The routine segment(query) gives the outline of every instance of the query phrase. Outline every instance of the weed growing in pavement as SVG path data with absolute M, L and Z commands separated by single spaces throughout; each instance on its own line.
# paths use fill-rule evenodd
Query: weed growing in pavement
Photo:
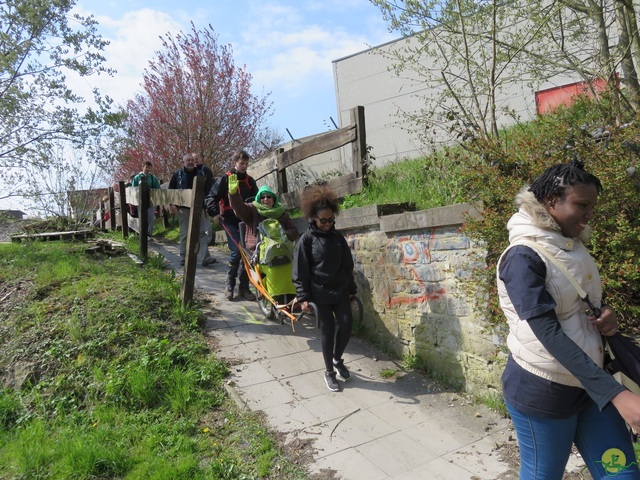
M 390 378 L 394 378 L 398 372 L 398 370 L 390 368 L 385 368 L 380 371 L 380 375 L 381 377 L 386 379 Z
M 4 376 L 0 393 L 0 470 L 10 478 L 141 478 L 240 479 L 266 478 L 305 479 L 305 473 L 287 459 L 258 416 L 242 412 L 228 399 L 222 384 L 228 367 L 213 356 L 200 329 L 200 313 L 195 306 L 182 307 L 175 275 L 150 261 L 140 268 L 127 255 L 111 256 L 85 253 L 86 243 L 0 244 L 0 291 L 5 299 L 0 304 L 0 366 L 12 376 Z

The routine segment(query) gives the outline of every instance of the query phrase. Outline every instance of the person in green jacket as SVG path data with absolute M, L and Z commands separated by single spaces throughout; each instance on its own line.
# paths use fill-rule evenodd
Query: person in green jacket
M 152 168 L 153 166 L 151 161 L 145 161 L 142 166 L 142 171 L 134 176 L 132 182 L 131 186 L 135 187 L 139 186 L 143 178 L 147 178 L 147 184 L 150 189 L 160 189 L 161 187 L 160 183 L 157 177 L 151 173 Z M 148 236 L 152 236 L 155 217 L 155 206 L 150 204 L 147 212 L 148 218 Z
M 278 200 L 278 196 L 267 186 L 260 187 L 254 201 L 250 202 L 244 202 L 239 192 L 237 175 L 230 175 L 228 179 L 230 204 L 236 216 L 242 220 L 246 226 L 244 241 L 246 249 L 254 253 L 257 243 L 258 227 L 264 220 L 269 218 L 278 220 L 289 240 L 295 242 L 299 235 L 297 228 L 288 214 L 284 211 L 284 207 Z M 279 303 L 284 303 L 288 295 L 294 298 L 296 291 L 292 281 L 292 262 L 287 264 L 274 266 L 259 264 L 259 270 L 264 275 L 263 281 L 266 291 Z

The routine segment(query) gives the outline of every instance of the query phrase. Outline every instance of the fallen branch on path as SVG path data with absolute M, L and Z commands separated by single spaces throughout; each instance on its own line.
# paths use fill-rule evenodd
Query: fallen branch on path
M 360 408 L 359 408 L 348 414 L 338 421 L 339 422 L 335 425 L 330 434 L 330 441 L 334 432 L 341 422 L 345 420 L 345 419 L 361 410 Z

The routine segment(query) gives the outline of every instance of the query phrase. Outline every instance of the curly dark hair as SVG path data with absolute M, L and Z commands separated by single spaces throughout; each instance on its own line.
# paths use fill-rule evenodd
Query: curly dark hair
M 585 171 L 583 162 L 574 159 L 570 164 L 558 164 L 548 168 L 535 180 L 529 189 L 540 203 L 546 198 L 553 195 L 563 198 L 565 194 L 566 187 L 581 184 L 594 185 L 600 194 L 602 187 L 600 180 L 592 174 Z
M 339 207 L 337 195 L 335 193 L 331 188 L 325 185 L 309 185 L 303 190 L 301 204 L 300 208 L 304 216 L 309 219 L 313 219 L 319 211 L 327 208 L 332 210 L 336 215 L 339 211 Z

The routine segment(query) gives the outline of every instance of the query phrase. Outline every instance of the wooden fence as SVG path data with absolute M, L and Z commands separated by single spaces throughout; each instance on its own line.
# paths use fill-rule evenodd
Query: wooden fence
M 275 172 L 276 176 L 276 190 L 285 208 L 289 209 L 298 208 L 303 189 L 290 191 L 287 176 L 287 168 L 313 156 L 328 152 L 351 144 L 351 163 L 352 171 L 347 174 L 327 180 L 327 185 L 334 189 L 340 198 L 355 193 L 361 190 L 366 179 L 367 155 L 365 121 L 364 107 L 356 106 L 350 112 L 350 124 L 342 128 L 319 135 L 306 142 L 295 146 L 288 150 L 280 149 L 266 158 L 260 159 L 250 166 L 250 175 L 261 185 L 260 180 Z
M 197 176 L 194 180 L 193 188 L 189 190 L 169 189 L 149 189 L 146 179 L 142 178 L 139 187 L 125 187 L 125 183 L 121 181 L 117 193 L 113 188 L 109 188 L 109 200 L 110 212 L 109 225 L 111 229 L 116 229 L 119 222 L 124 238 L 128 237 L 129 225 L 129 217 L 126 206 L 129 204 L 138 206 L 138 230 L 140 242 L 140 258 L 144 263 L 148 256 L 148 217 L 146 213 L 149 207 L 153 205 L 174 205 L 191 208 L 186 247 L 186 253 L 182 286 L 180 296 L 183 306 L 192 301 L 195 282 L 195 274 L 197 266 L 197 253 L 201 216 L 201 211 L 204 201 L 205 193 L 204 189 L 205 177 Z M 116 194 L 118 194 L 118 202 L 116 202 Z

